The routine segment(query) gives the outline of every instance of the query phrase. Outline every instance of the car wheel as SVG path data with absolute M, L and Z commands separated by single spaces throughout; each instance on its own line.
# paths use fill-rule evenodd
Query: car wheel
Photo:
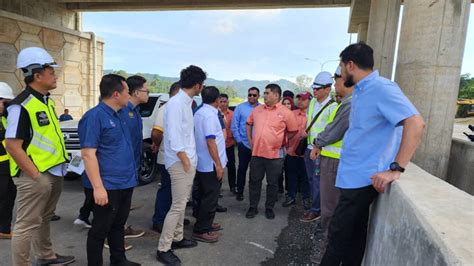
M 154 179 L 157 173 L 158 168 L 156 162 L 156 154 L 152 152 L 151 144 L 147 143 L 143 143 L 143 150 L 142 159 L 139 172 L 139 183 L 143 185 L 151 183 Z

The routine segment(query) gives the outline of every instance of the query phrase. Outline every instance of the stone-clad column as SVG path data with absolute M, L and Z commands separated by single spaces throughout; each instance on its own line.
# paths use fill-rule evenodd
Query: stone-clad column
M 358 29 L 357 33 L 358 35 L 357 40 L 358 42 L 362 41 L 365 42 L 367 41 L 368 23 L 364 23 L 366 22 L 358 24 Z
M 394 61 L 396 38 L 398 26 L 401 2 L 401 0 L 371 0 L 367 39 L 367 43 L 374 49 L 374 68 L 379 70 L 379 74 L 391 80 Z
M 416 164 L 432 174 L 444 179 L 446 178 L 452 135 L 455 112 L 455 108 L 459 85 L 461 68 L 471 2 L 470 0 L 405 0 L 403 18 L 401 28 L 396 75 L 396 81 L 418 109 L 426 121 L 426 126 L 422 141 L 413 160 Z

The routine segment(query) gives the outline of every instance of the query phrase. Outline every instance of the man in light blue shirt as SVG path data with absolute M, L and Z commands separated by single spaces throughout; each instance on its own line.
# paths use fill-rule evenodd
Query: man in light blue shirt
M 239 166 L 238 164 L 236 191 L 237 192 L 236 199 L 239 201 L 243 201 L 243 195 L 246 179 L 247 171 L 251 157 L 251 150 L 248 139 L 246 133 L 246 122 L 251 113 L 255 107 L 259 105 L 258 98 L 259 100 L 259 89 L 255 87 L 248 88 L 248 101 L 240 104 L 235 108 L 231 126 L 231 130 L 238 147 L 238 158 Z
M 195 184 L 199 195 L 199 199 L 196 208 L 196 221 L 193 232 L 193 239 L 205 242 L 214 242 L 218 241 L 219 235 L 216 231 L 221 229 L 219 224 L 214 223 L 214 219 L 217 207 L 219 193 L 227 160 L 224 133 L 218 118 L 219 90 L 213 86 L 206 86 L 202 92 L 203 106 L 196 112 L 194 117 L 196 148 L 198 160 L 196 170 Z
M 340 53 L 340 65 L 345 86 L 350 87 L 355 85 L 352 100 L 352 107 L 349 119 L 349 127 L 343 139 L 343 146 L 336 179 L 336 187 L 340 188 L 341 194 L 339 201 L 329 228 L 329 242 L 321 264 L 326 265 L 360 265 L 365 252 L 367 229 L 370 206 L 379 193 L 383 193 L 386 185 L 399 178 L 401 174 L 413 155 L 422 136 L 424 125 L 423 119 L 413 105 L 402 92 L 396 83 L 379 76 L 378 71 L 373 71 L 373 49 L 363 43 L 351 44 Z

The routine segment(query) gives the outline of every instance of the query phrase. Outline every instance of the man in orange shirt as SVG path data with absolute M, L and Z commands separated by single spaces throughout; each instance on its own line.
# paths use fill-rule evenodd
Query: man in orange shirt
M 227 94 L 220 94 L 219 105 L 219 110 L 223 113 L 224 117 L 226 137 L 225 141 L 227 157 L 228 159 L 227 166 L 228 176 L 228 180 L 230 191 L 235 194 L 237 193 L 236 188 L 236 178 L 235 155 L 235 141 L 232 134 L 231 128 L 231 124 L 233 117 L 233 111 L 229 109 L 229 100 Z
M 260 200 L 262 181 L 266 175 L 267 180 L 267 184 L 265 210 L 265 215 L 267 219 L 274 219 L 275 215 L 273 209 L 278 197 L 278 178 L 282 170 L 284 155 L 284 148 L 283 146 L 286 135 L 290 140 L 298 130 L 298 126 L 293 113 L 287 108 L 280 103 L 281 93 L 281 88 L 276 84 L 268 84 L 265 89 L 264 96 L 264 100 L 265 104 L 259 106 L 254 109 L 247 120 L 246 131 L 252 151 L 252 157 L 250 163 L 250 172 L 249 191 L 250 207 L 246 214 L 246 218 L 253 218 L 258 212 L 258 204 Z

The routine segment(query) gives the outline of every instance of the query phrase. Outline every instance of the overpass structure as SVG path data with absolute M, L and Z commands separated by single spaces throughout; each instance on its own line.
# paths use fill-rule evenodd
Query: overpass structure
M 102 76 L 104 41 L 93 34 L 82 32 L 81 12 L 99 11 L 188 10 L 223 9 L 303 8 L 350 7 L 350 18 L 347 27 L 349 33 L 357 33 L 358 41 L 365 41 L 374 48 L 375 67 L 385 77 L 390 78 L 395 65 L 395 80 L 418 109 L 424 118 L 427 126 L 413 162 L 431 174 L 443 179 L 448 177 L 448 164 L 450 156 L 455 109 L 466 37 L 468 21 L 472 0 L 272 0 L 93 0 L 51 0 L 47 1 L 27 0 L 0 0 L 0 80 L 7 82 L 18 91 L 22 88 L 23 83 L 21 75 L 15 68 L 15 58 L 20 49 L 31 46 L 44 46 L 64 68 L 60 74 L 59 85 L 53 96 L 59 108 L 67 107 L 77 116 L 94 105 L 97 98 L 97 80 Z M 394 61 L 397 32 L 399 32 L 398 59 Z M 473 172 L 465 171 L 466 178 L 471 185 L 474 178 Z M 401 5 L 404 10 L 399 29 Z M 467 158 L 465 164 L 472 164 L 474 159 Z

